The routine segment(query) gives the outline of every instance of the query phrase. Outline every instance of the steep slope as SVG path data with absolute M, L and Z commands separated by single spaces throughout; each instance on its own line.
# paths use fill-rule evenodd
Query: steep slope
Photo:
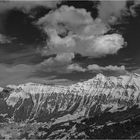
M 16 123 L 25 125 L 30 124 L 32 130 L 32 125 L 36 124 L 37 130 L 34 134 L 37 138 L 73 138 L 92 138 L 96 138 L 99 136 L 95 133 L 99 127 L 102 131 L 102 128 L 114 125 L 117 123 L 124 123 L 128 122 L 131 118 L 139 117 L 140 113 L 139 109 L 140 99 L 140 77 L 138 74 L 134 74 L 116 77 L 107 77 L 99 73 L 97 76 L 87 81 L 74 84 L 70 86 L 53 86 L 31 83 L 16 86 L 14 85 L 10 85 L 3 89 L 1 89 L 0 96 L 0 122 L 3 124 L 11 123 L 10 124 Z M 87 132 L 89 130 L 92 132 Z M 55 129 L 57 130 L 55 133 Z

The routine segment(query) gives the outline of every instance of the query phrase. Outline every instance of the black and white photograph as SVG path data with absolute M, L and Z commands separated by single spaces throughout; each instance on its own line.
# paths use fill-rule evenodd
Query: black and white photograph
M 110 139 L 140 139 L 140 0 L 0 0 L 0 140 L 57 140 L 79 140 Z

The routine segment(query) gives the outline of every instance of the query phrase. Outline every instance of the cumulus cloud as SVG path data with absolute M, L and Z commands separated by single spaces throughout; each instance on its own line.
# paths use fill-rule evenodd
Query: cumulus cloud
M 104 66 L 100 66 L 97 64 L 93 64 L 89 65 L 86 67 L 85 68 L 80 65 L 76 63 L 72 64 L 71 64 L 67 66 L 67 69 L 72 72 L 74 71 L 81 72 L 95 72 L 110 71 L 119 72 L 126 71 L 125 66 L 121 65 L 123 66 L 115 66 L 117 65 L 113 66 L 112 65 Z
M 55 56 L 57 57 L 50 57 L 50 58 L 45 60 L 39 64 L 37 66 L 38 70 L 44 72 L 54 72 L 54 71 L 58 73 L 65 73 L 66 71 L 66 67 L 71 63 L 73 58 L 74 58 L 74 54 L 72 53 L 62 53 L 57 55 Z
M 96 64 L 90 65 L 89 65 L 85 68 L 84 68 L 78 64 L 74 63 L 73 65 L 71 62 L 72 57 L 73 59 L 73 54 L 62 54 L 53 58 L 50 58 L 46 60 L 41 64 L 37 65 L 32 65 L 20 64 L 12 66 L 8 65 L 0 64 L 0 84 L 1 86 L 5 86 L 9 84 L 18 84 L 30 82 L 43 83 L 50 84 L 70 84 L 74 82 L 67 79 L 57 79 L 57 74 L 67 73 L 76 72 L 84 72 L 82 73 L 89 72 L 94 72 L 99 71 L 97 72 L 106 71 L 121 72 L 125 72 L 125 67 L 123 66 L 111 66 L 111 65 L 103 67 Z M 39 69 L 41 73 L 46 72 L 48 73 L 48 75 L 45 75 L 42 77 L 38 75 L 33 75 L 33 73 L 36 73 Z M 50 72 L 52 72 L 54 71 L 56 75 L 49 75 L 49 71 Z
M 100 3 L 98 7 L 99 13 L 99 17 L 104 20 L 108 20 L 107 21 L 112 17 L 116 18 L 115 17 L 117 18 L 121 16 L 122 12 L 122 11 L 126 11 L 126 6 L 127 0 L 116 1 L 116 0 L 115 1 L 111 0 L 104 1 L 100 0 Z
M 113 54 L 117 53 L 118 50 L 122 48 L 123 48 L 124 42 L 124 40 L 122 36 L 118 34 L 113 34 L 109 35 L 106 35 L 98 37 L 95 41 L 94 53 L 98 56 L 96 57 L 109 54 Z
M 92 71 L 125 71 L 125 66 L 113 66 L 111 65 L 103 67 L 104 66 L 100 66 L 96 64 L 91 64 L 93 65 L 88 65 L 87 68 L 87 70 Z
M 75 63 L 73 64 L 68 65 L 67 70 L 71 71 L 71 72 L 75 71 L 80 72 L 85 72 L 86 70 L 86 69 L 82 67 L 78 64 Z
M 65 6 L 63 6 L 61 7 L 55 11 L 41 18 L 38 22 L 38 23 L 42 24 L 46 24 L 47 22 L 51 24 L 52 26 L 52 24 L 55 25 L 59 22 L 66 23 L 71 25 L 73 24 L 78 26 L 79 25 L 84 25 L 92 22 L 92 19 L 90 13 L 88 12 L 84 9 L 77 9 L 71 6 L 72 7 Z
M 53 29 L 54 31 L 55 29 L 56 33 L 61 34 L 67 31 L 71 31 L 70 34 L 74 33 L 72 34 L 82 35 L 82 37 L 93 35 L 98 35 L 106 33 L 109 30 L 107 26 L 99 19 L 93 20 L 92 16 L 91 18 L 91 13 L 86 11 L 85 9 L 77 9 L 71 6 L 72 7 L 65 6 L 63 6 L 58 9 L 49 13 L 50 14 L 46 14 L 44 17 L 40 18 L 36 24 L 43 27 L 44 31 L 48 32 L 50 31 L 51 33 Z M 48 30 L 49 29 L 51 30 Z
M 68 36 L 64 38 L 60 38 L 53 29 L 52 32 L 50 34 L 50 39 L 51 37 L 49 44 L 48 42 L 49 48 L 48 50 L 48 46 L 43 49 L 42 52 L 43 55 L 47 55 L 61 53 L 78 53 L 82 55 L 83 56 L 100 57 L 105 56 L 109 54 L 113 54 L 117 53 L 119 49 L 123 48 L 124 44 L 124 40 L 122 36 L 118 34 L 104 35 L 99 36 L 97 37 L 93 36 L 83 37 L 75 35 L 68 35 Z
M 42 27 L 49 37 L 50 38 L 47 43 L 47 45 L 42 51 L 43 55 L 57 54 L 60 53 L 78 53 L 84 56 L 97 57 L 101 57 L 110 54 L 116 54 L 119 49 L 123 48 L 124 43 L 124 39 L 121 35 L 117 34 L 103 35 L 110 29 L 107 25 L 103 23 L 101 19 L 99 19 L 93 20 L 89 12 L 88 12 L 84 9 L 77 9 L 73 7 L 63 6 L 61 8 L 53 12 L 52 12 L 41 18 L 39 20 L 36 25 L 42 26 Z M 62 34 L 67 34 L 63 37 L 61 37 Z
M 53 10 L 44 16 L 39 19 L 35 24 L 40 28 L 47 34 L 46 45 L 45 47 L 41 48 L 41 52 L 42 56 L 46 56 L 55 55 L 47 59 L 42 58 L 43 62 L 33 65 L 22 65 L 24 64 L 13 66 L 9 66 L 0 64 L 0 76 L 1 80 L 0 84 L 18 83 L 20 78 L 20 82 L 30 81 L 34 82 L 35 80 L 40 82 L 48 79 L 47 75 L 54 72 L 56 74 L 65 74 L 75 72 L 83 72 L 104 71 L 126 71 L 124 66 L 117 67 L 119 66 L 109 66 L 103 67 L 95 64 L 87 66 L 86 68 L 77 63 L 73 63 L 73 59 L 75 58 L 75 54 L 80 54 L 81 56 L 85 56 L 94 58 L 103 57 L 110 54 L 116 54 L 120 49 L 124 47 L 125 43 L 124 39 L 122 35 L 116 33 L 108 34 L 107 33 L 110 29 L 109 25 L 103 22 L 105 18 L 109 18 L 106 16 L 112 16 L 112 10 L 115 17 L 120 15 L 119 11 L 125 7 L 125 4 L 120 5 L 120 3 L 114 2 L 120 6 L 114 10 L 109 7 L 110 10 L 107 9 L 108 5 L 104 5 L 106 7 L 103 7 L 102 2 L 99 8 L 100 14 L 99 12 L 100 16 L 94 20 L 91 16 L 90 12 L 88 12 L 84 9 L 77 9 L 73 7 L 63 6 L 58 9 Z M 0 12 L 13 8 L 21 8 L 22 11 L 29 12 L 33 8 L 37 6 L 55 7 L 58 1 L 38 1 L 40 0 L 32 1 L 27 1 L 22 2 L 16 1 L 12 2 L 10 1 L 0 2 Z M 0 36 L 0 42 L 5 40 L 5 42 L 7 38 Z M 38 73 L 40 74 L 45 73 L 44 78 L 36 74 Z M 107 15 L 103 15 L 104 14 L 101 8 L 102 6 Z M 68 81 L 66 80 L 56 80 L 57 81 Z M 112 7 L 116 5 L 114 5 L 114 3 Z
M 120 18 L 124 15 L 129 16 L 131 14 L 133 16 L 137 15 L 136 14 L 135 7 L 139 6 L 140 5 L 140 1 L 138 0 L 131 0 L 133 1 L 129 0 L 100 0 L 100 4 L 98 6 L 98 10 L 99 16 L 103 21 L 108 22 L 115 23 L 115 21 L 119 18 Z

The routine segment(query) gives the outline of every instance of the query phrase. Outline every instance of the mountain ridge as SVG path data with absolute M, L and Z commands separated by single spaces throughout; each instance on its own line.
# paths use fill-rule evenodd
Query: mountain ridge
M 19 86 L 12 86 L 10 85 L 5 88 L 10 88 L 11 91 L 8 98 L 6 100 L 7 105 L 14 107 L 18 102 L 21 98 L 23 100 L 31 98 L 34 103 L 36 103 L 36 99 L 35 96 L 39 96 L 37 100 L 43 100 L 40 98 L 46 98 L 52 94 L 56 94 L 55 97 L 59 96 L 59 94 L 63 96 L 60 98 L 64 98 L 65 95 L 69 96 L 71 95 L 75 97 L 78 96 L 82 98 L 87 96 L 91 96 L 96 102 L 96 96 L 98 101 L 100 96 L 105 96 L 106 100 L 108 98 L 109 103 L 110 102 L 118 102 L 117 100 L 121 99 L 120 100 L 128 103 L 131 99 L 134 103 L 135 101 L 137 104 L 140 99 L 140 90 L 139 92 L 140 86 L 140 76 L 138 75 L 123 76 L 115 77 L 107 77 L 102 74 L 98 74 L 97 76 L 93 78 L 83 82 L 79 82 L 75 84 L 68 86 L 58 86 L 60 85 L 54 86 L 46 85 L 30 83 L 18 85 Z
M 138 82 L 140 81 L 136 81 L 136 79 L 138 80 L 140 79 L 140 75 L 136 73 L 135 73 L 128 75 L 124 75 L 116 77 L 112 76 L 107 76 L 109 77 L 102 75 L 104 74 L 99 73 L 101 74 L 98 74 L 94 77 L 90 79 L 83 82 L 77 82 L 76 84 L 72 84 L 69 86 L 63 85 L 65 86 L 61 85 L 51 85 L 36 83 L 28 83 L 16 85 L 8 85 L 5 87 L 14 88 L 12 89 L 20 88 L 24 88 L 30 86 L 28 87 L 33 86 L 49 87 L 64 88 L 68 88 L 83 84 L 89 83 L 93 81 L 98 80 L 104 82 L 110 81 L 111 82 L 115 84 L 118 84 L 115 82 L 119 82 L 120 79 L 120 83 L 122 80 L 122 86 L 128 85 L 133 81 Z M 1 91 L 5 88 L 0 87 L 0 91 Z
M 88 138 L 97 138 L 97 136 L 93 137 L 95 133 L 93 130 L 99 131 L 100 136 L 100 129 L 104 131 L 104 127 L 112 128 L 112 126 L 116 126 L 117 123 L 123 124 L 127 124 L 131 118 L 140 117 L 140 75 L 133 73 L 135 74 L 126 75 L 115 77 L 111 76 L 107 77 L 102 74 L 99 74 L 91 79 L 68 86 L 63 86 L 57 85 L 53 86 L 34 83 L 30 83 L 22 84 L 17 86 L 13 85 L 9 85 L 1 90 L 0 95 L 0 123 L 7 124 L 24 124 L 24 126 L 31 124 L 30 125 L 31 128 L 35 123 L 38 128 L 36 134 L 34 132 L 34 136 L 39 136 L 36 138 L 47 138 L 49 137 L 54 139 L 59 138 L 60 139 L 59 135 L 61 134 L 65 136 L 69 134 L 69 128 L 73 132 L 73 136 L 67 136 L 70 138 L 76 138 L 77 135 L 79 135 L 79 127 L 75 128 L 74 124 L 78 126 L 82 126 L 80 130 L 82 134 L 85 133 L 87 128 L 92 131 L 88 134 Z M 65 129 L 65 133 L 61 133 L 61 127 Z M 57 137 L 53 130 L 57 129 Z M 83 124 L 86 129 L 82 129 Z M 84 139 L 87 135 L 87 133 L 84 137 Z M 41 136 L 38 135 L 41 133 Z M 66 124 L 70 124 L 67 126 Z M 30 136 L 27 138 L 31 138 Z

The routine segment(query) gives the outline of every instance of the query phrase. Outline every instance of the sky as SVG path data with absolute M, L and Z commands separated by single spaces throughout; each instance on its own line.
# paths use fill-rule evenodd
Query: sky
M 92 78 L 98 73 L 102 73 L 105 75 L 117 76 L 127 74 L 131 72 L 140 73 L 140 38 L 139 40 L 140 32 L 140 1 L 138 0 L 93 0 L 80 1 L 74 0 L 60 0 L 50 1 L 46 0 L 42 1 L 38 0 L 30 1 L 32 0 L 0 0 L 0 86 L 5 86 L 11 84 L 21 84 L 29 82 L 53 84 L 58 84 L 67 85 Z

